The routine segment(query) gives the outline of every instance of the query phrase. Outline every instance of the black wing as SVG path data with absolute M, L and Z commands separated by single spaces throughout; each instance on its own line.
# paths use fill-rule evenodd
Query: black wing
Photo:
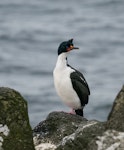
M 79 97 L 80 101 L 81 101 L 81 105 L 84 106 L 88 103 L 89 96 L 90 94 L 90 90 L 88 85 L 82 73 L 81 73 L 73 68 L 71 69 L 74 69 L 74 72 L 71 73 L 70 76 L 72 83 L 74 89 Z

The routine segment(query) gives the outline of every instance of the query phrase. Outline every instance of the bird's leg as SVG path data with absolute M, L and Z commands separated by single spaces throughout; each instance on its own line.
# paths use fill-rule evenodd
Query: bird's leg
M 59 112 L 66 113 L 76 115 L 76 113 L 74 109 L 73 108 L 70 112 L 58 111 L 55 112 Z
M 72 114 L 76 114 L 74 109 L 73 109 L 68 113 Z

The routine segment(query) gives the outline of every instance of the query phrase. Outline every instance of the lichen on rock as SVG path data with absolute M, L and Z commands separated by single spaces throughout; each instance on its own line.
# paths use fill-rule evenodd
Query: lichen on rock
M 50 113 L 46 119 L 38 124 L 33 130 L 34 142 L 36 150 L 67 150 L 116 150 L 120 150 L 124 149 L 124 85 L 116 98 L 110 114 L 109 115 L 108 120 L 104 122 L 100 122 L 96 120 L 88 120 L 79 116 L 66 113 L 62 112 L 54 112 Z M 50 146 L 46 147 L 43 148 L 44 144 L 46 146 L 50 142 Z M 54 147 L 50 147 L 51 145 Z
M 89 121 L 86 119 L 76 115 L 72 115 L 64 112 L 53 112 L 49 114 L 46 120 L 40 123 L 34 129 L 34 143 L 36 147 L 40 144 L 42 143 L 43 144 L 51 143 L 55 145 L 57 150 L 65 149 L 70 150 L 74 148 L 76 150 L 77 150 L 83 147 L 85 148 L 89 141 L 97 135 L 101 135 L 101 132 L 103 132 L 105 128 L 104 127 L 104 123 L 100 123 L 99 121 L 93 120 Z M 83 143 L 82 141 L 83 139 Z
M 101 136 L 97 136 L 89 145 L 88 150 L 123 150 L 124 148 L 124 132 L 120 132 L 113 130 L 106 130 Z
M 4 125 L 0 124 L 0 150 L 4 148 L 1 147 L 3 146 L 4 138 L 6 135 L 7 137 L 10 131 L 7 125 Z
M 17 91 L 7 88 L 0 88 L 0 150 L 34 150 L 34 146 L 35 144 L 35 150 L 81 150 L 79 149 L 86 150 L 112 150 L 117 149 L 115 150 L 120 150 L 124 149 L 124 91 L 124 85 L 121 90 L 117 96 L 115 100 L 107 121 L 102 122 L 95 120 L 87 120 L 86 118 L 82 118 L 81 116 L 69 114 L 64 112 L 53 112 L 49 114 L 47 118 L 36 126 L 33 131 L 33 140 L 32 137 L 32 130 L 29 123 L 28 112 L 27 107 L 27 103 L 21 95 Z M 33 141 L 35 142 L 33 146 Z
M 28 112 L 27 107 L 27 103 L 22 96 L 18 92 L 14 90 L 9 88 L 1 87 L 0 90 L 0 137 L 1 147 L 5 150 L 30 150 L 34 150 L 33 142 L 32 137 L 32 130 L 29 123 Z

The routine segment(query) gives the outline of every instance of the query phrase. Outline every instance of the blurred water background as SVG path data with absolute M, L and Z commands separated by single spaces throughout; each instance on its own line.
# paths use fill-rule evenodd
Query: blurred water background
M 28 102 L 28 107 L 30 120 L 32 127 L 33 127 L 42 120 L 52 111 L 70 111 L 61 101 L 59 97 L 58 97 L 54 88 L 52 72 L 56 63 L 57 55 L 57 49 L 60 43 L 71 38 L 74 38 L 75 47 L 76 46 L 80 47 L 80 51 L 73 51 L 69 56 L 68 60 L 71 65 L 81 71 L 84 75 L 91 89 L 91 94 L 89 103 L 84 110 L 85 117 L 89 119 L 97 119 L 101 121 L 105 121 L 111 109 L 115 97 L 124 83 L 124 0 L 64 0 L 60 1 L 56 0 L 2 0 L 0 3 L 0 86 L 9 87 L 18 90 Z

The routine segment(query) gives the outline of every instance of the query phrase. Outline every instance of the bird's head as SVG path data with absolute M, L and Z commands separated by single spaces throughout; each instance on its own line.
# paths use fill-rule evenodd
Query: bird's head
M 58 55 L 62 54 L 60 53 L 65 53 L 70 51 L 74 49 L 80 49 L 78 47 L 74 47 L 73 40 L 74 39 L 70 39 L 70 40 L 62 42 L 58 48 Z

